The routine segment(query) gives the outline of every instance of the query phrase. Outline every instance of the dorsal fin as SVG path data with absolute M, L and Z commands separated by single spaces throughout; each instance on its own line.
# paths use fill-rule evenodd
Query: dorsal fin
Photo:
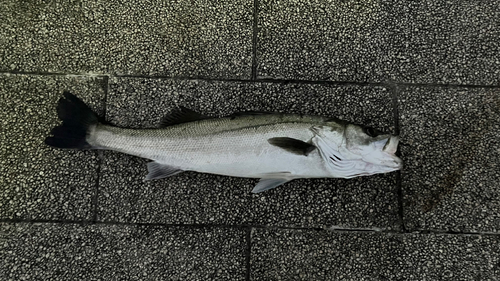
M 163 117 L 160 123 L 160 127 L 165 127 L 179 124 L 191 122 L 211 118 L 209 117 L 201 114 L 187 108 L 180 106 L 175 110 L 171 113 L 170 114 Z
M 272 145 L 279 147 L 289 152 L 300 155 L 304 155 L 306 156 L 312 151 L 316 148 L 316 146 L 300 140 L 287 137 L 274 137 L 276 138 L 272 138 L 268 139 L 268 142 Z

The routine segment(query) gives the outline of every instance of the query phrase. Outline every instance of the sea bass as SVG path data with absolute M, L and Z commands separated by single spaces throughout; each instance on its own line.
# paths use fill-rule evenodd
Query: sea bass
M 402 160 L 395 155 L 399 140 L 397 136 L 382 132 L 370 127 L 353 124 L 333 118 L 287 114 L 278 114 L 254 112 L 239 113 L 223 118 L 210 118 L 185 108 L 181 108 L 163 119 L 160 129 L 133 129 L 121 128 L 101 123 L 95 113 L 82 101 L 72 94 L 65 91 L 57 106 L 57 113 L 63 124 L 54 128 L 44 143 L 57 148 L 82 149 L 101 149 L 112 150 L 153 160 L 147 164 L 148 173 L 145 179 L 149 180 L 165 178 L 186 171 L 192 171 L 237 177 L 256 178 L 261 179 L 252 191 L 256 193 L 274 188 L 294 179 L 305 178 L 351 178 L 395 171 L 402 168 Z

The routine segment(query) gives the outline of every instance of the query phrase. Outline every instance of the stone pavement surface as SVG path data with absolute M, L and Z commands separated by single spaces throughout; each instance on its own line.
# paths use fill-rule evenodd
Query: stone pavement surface
M 459 280 L 500 280 L 500 51 L 500 2 L 492 0 L 455 1 L 257 0 L 217 1 L 200 0 L 158 1 L 135 0 L 131 1 L 26 1 L 0 0 L 0 280 Z M 147 160 L 109 151 L 72 151 L 51 149 L 42 142 L 58 121 L 54 106 L 65 89 L 76 94 L 110 124 L 132 128 L 156 128 L 162 117 L 181 105 L 214 117 L 239 111 L 256 110 L 332 116 L 394 132 L 402 137 L 400 152 L 406 167 L 400 172 L 353 179 L 299 179 L 264 193 L 250 194 L 256 180 L 186 172 L 163 180 L 143 182 Z

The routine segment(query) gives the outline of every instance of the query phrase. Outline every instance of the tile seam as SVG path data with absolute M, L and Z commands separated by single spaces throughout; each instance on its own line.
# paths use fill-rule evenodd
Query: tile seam
M 16 75 L 49 76 L 72 76 L 95 77 L 114 77 L 119 78 L 169 80 L 188 81 L 228 82 L 255 83 L 293 84 L 331 85 L 336 86 L 351 85 L 356 86 L 381 87 L 385 87 L 389 84 L 383 81 L 379 82 L 355 81 L 314 80 L 300 79 L 274 79 L 266 78 L 251 80 L 253 79 L 221 78 L 216 78 L 191 76 L 158 76 L 136 75 L 119 75 L 103 74 L 81 73 L 68 73 L 46 72 L 12 72 L 0 71 L 0 75 Z M 392 82 L 391 85 L 405 86 L 410 87 L 424 87 L 447 88 L 475 88 L 496 89 L 500 89 L 500 85 L 463 84 L 422 83 Z

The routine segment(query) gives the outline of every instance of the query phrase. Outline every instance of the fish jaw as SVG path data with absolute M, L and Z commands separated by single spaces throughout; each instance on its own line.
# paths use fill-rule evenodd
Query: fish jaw
M 400 139 L 398 136 L 391 136 L 388 140 L 383 149 L 384 152 L 394 155 L 396 153 Z

